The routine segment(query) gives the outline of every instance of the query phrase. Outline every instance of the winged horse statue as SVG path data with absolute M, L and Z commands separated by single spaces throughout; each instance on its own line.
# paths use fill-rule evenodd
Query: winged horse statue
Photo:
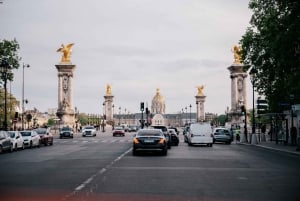
M 58 51 L 56 52 L 61 52 L 63 53 L 62 56 L 61 62 L 71 62 L 71 59 L 72 47 L 74 44 L 75 43 L 71 43 L 69 44 L 68 44 L 65 46 L 62 44 L 60 48 L 56 50 Z

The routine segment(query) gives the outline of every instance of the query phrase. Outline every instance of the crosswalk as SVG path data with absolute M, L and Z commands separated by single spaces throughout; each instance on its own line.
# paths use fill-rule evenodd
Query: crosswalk
M 101 139 L 85 140 L 69 139 L 56 139 L 55 138 L 54 143 L 61 144 L 87 144 L 94 143 L 92 144 L 103 143 L 128 143 L 132 142 L 132 139 Z

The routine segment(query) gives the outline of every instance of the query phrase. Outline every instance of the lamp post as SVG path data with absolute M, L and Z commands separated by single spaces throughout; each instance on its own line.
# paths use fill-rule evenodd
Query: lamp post
M 121 114 L 121 107 L 119 107 L 119 125 L 122 125 L 120 124 Z
M 8 127 L 7 120 L 7 82 L 9 74 L 10 67 L 9 64 L 6 60 L 2 60 L 0 67 L 1 76 L 1 80 L 5 81 L 4 82 L 4 116 L 3 129 L 6 130 L 7 130 L 7 125 Z
M 191 111 L 192 105 L 191 104 L 189 105 L 190 109 L 190 122 L 189 122 L 191 125 Z
M 188 120 L 187 115 L 187 107 L 185 107 L 186 115 L 186 126 L 187 124 L 187 118 Z
M 24 103 L 25 105 L 24 92 L 24 71 L 25 67 L 29 68 L 31 66 L 28 64 L 24 64 L 23 62 L 23 66 L 22 79 L 22 130 L 24 130 L 24 116 L 25 108 Z
M 255 67 L 252 67 L 249 73 L 250 75 L 251 82 L 252 84 L 253 99 L 253 103 L 252 107 L 253 105 L 252 118 L 252 134 L 255 134 L 255 129 L 256 131 L 255 126 L 255 106 L 254 93 L 255 85 L 254 87 L 255 81 L 255 76 L 257 73 L 257 71 Z
M 199 102 L 197 100 L 196 102 L 196 122 L 199 122 L 198 115 L 199 110 L 198 106 Z

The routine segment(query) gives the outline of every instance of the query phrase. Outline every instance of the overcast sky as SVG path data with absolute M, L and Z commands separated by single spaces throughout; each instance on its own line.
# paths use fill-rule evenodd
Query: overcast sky
M 252 14 L 248 7 L 248 0 L 4 0 L 0 6 L 0 40 L 4 39 L 11 40 L 16 38 L 20 45 L 19 56 L 22 57 L 21 63 L 30 64 L 30 68 L 25 68 L 25 98 L 30 101 L 25 108 L 30 109 L 36 108 L 44 113 L 49 108 L 57 108 L 58 84 L 56 64 L 60 63 L 61 53 L 55 52 L 62 44 L 75 43 L 71 60 L 76 66 L 74 77 L 74 104 L 80 112 L 102 114 L 102 106 L 107 84 L 111 84 L 114 97 L 114 105 L 132 113 L 139 112 L 139 102 L 148 102 L 149 107 L 158 87 L 166 101 L 166 113 L 177 113 L 192 103 L 192 112 L 196 112 L 195 96 L 197 92 L 196 86 L 205 85 L 204 94 L 206 95 L 205 112 L 222 114 L 231 103 L 229 67 L 233 62 L 232 46 L 238 43 L 249 25 L 249 21 Z M 22 96 L 22 66 L 15 73 L 15 78 L 11 85 L 11 91 L 20 101 Z M 252 104 L 251 84 L 248 77 L 248 105 Z

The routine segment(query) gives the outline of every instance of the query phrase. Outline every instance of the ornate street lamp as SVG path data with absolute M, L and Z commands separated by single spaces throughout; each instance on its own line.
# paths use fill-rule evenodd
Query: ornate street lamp
M 253 95 L 253 104 L 252 119 L 252 134 L 255 134 L 255 129 L 256 131 L 255 126 L 255 105 L 254 94 L 255 90 L 254 92 L 255 86 L 254 87 L 255 83 L 255 77 L 258 71 L 257 71 L 255 67 L 252 67 L 249 73 L 251 82 L 252 83 Z
M 121 107 L 119 107 L 119 125 L 121 125 L 120 120 L 121 122 Z
M 186 115 L 186 126 L 187 124 L 187 118 L 188 120 L 187 115 L 187 107 L 185 107 Z
M 22 82 L 22 130 L 24 130 L 24 116 L 25 108 L 24 104 L 25 106 L 24 91 L 24 71 L 25 67 L 29 68 L 31 66 L 28 64 L 24 64 L 23 62 L 23 67 Z

